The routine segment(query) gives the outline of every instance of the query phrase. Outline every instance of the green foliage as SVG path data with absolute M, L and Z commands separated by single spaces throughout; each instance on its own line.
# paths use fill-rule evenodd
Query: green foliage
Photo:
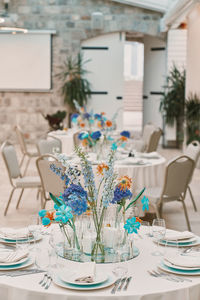
M 67 113 L 65 112 L 67 111 L 59 111 L 59 109 L 56 113 L 49 115 L 51 114 L 43 115 L 43 116 L 48 122 L 51 130 L 60 130 L 58 129 L 62 130 L 63 128 L 63 123 L 62 123 L 65 118 Z
M 200 98 L 195 94 L 193 94 L 191 93 L 186 101 L 186 114 L 187 130 L 187 134 L 188 140 L 187 138 L 187 143 L 189 143 L 195 140 L 196 140 L 200 141 Z
M 171 126 L 173 126 L 175 122 L 176 124 L 176 141 L 177 147 L 179 147 L 183 140 L 183 128 L 185 109 L 185 83 L 186 75 L 185 70 L 181 71 L 174 65 L 168 77 L 167 78 L 167 84 L 164 88 L 164 95 L 162 99 L 161 100 L 160 106 L 160 110 L 163 114 L 165 117 L 166 123 Z
M 80 106 L 84 106 L 87 102 L 91 95 L 91 87 L 89 81 L 85 78 L 84 77 L 88 72 L 84 67 L 85 64 L 89 62 L 89 60 L 85 61 L 83 61 L 83 57 L 81 53 L 78 53 L 77 57 L 73 58 L 71 56 L 67 58 L 66 62 L 65 62 L 61 72 L 57 75 L 63 82 L 62 89 L 62 93 L 64 96 L 64 102 L 69 105 L 72 109 L 76 109 L 74 105 L 73 100 L 76 100 L 79 104 Z
M 167 78 L 167 84 L 164 88 L 164 95 L 162 99 L 161 100 L 160 107 L 160 111 L 164 113 L 166 117 L 166 123 L 170 125 L 173 125 L 175 120 L 181 116 L 184 116 L 185 94 L 185 80 L 186 74 L 184 69 L 182 72 L 178 70 L 175 64 L 170 72 L 170 74 Z

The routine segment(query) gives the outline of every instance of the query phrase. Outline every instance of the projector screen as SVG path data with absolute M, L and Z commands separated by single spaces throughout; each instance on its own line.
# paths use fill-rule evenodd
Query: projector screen
M 0 91 L 47 91 L 51 89 L 51 34 L 34 34 L 29 33 L 25 34 L 0 34 Z

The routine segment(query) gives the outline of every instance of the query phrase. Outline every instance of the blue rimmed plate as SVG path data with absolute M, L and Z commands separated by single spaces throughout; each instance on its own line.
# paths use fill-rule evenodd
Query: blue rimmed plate
M 33 260 L 30 256 L 25 262 L 16 264 L 8 265 L 5 266 L 1 265 L 0 267 L 0 271 L 9 270 L 20 269 L 25 268 L 33 264 L 34 261 Z
M 175 267 L 170 267 L 164 264 L 166 263 L 162 262 L 161 262 L 158 267 L 162 270 L 170 273 L 181 275 L 189 275 L 191 276 L 200 275 L 200 269 L 196 270 L 182 270 L 178 269 Z
M 12 244 L 16 244 L 17 241 L 21 243 L 34 242 L 36 242 L 42 239 L 42 235 L 38 235 L 35 239 L 34 237 L 30 239 L 18 239 L 20 240 L 13 239 L 9 239 L 1 237 L 0 238 L 0 243 Z
M 0 269 L 2 267 L 11 266 L 18 265 L 26 262 L 29 258 L 30 257 L 25 257 L 20 260 L 15 262 L 5 263 L 0 262 Z
M 180 247 L 188 247 L 200 245 L 200 237 L 196 236 L 194 240 L 193 241 L 185 242 L 180 242 L 180 240 L 177 244 L 177 242 L 171 242 L 163 240 L 161 240 L 160 239 L 159 244 L 165 246 L 177 247 L 177 245 Z M 153 240 L 153 241 L 157 243 L 157 240 Z
M 91 286 L 97 284 L 99 284 L 105 282 L 108 278 L 108 274 L 107 274 L 104 272 L 96 272 L 95 281 L 90 283 L 81 282 L 77 282 L 74 280 L 79 277 L 77 272 L 70 273 L 68 269 L 68 272 L 63 272 L 63 271 L 59 273 L 59 276 L 61 280 L 67 283 L 75 285 L 84 286 Z
M 98 284 L 91 285 L 87 285 L 81 286 L 83 285 L 70 284 L 65 282 L 60 278 L 58 274 L 55 274 L 53 278 L 53 282 L 57 285 L 61 287 L 73 290 L 82 290 L 80 291 L 89 290 L 93 290 L 105 288 L 112 285 L 116 280 L 115 276 L 109 275 L 107 280 L 105 282 Z

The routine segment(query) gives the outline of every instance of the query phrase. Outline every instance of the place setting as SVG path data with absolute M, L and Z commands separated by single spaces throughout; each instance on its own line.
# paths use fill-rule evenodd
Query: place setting
M 96 262 L 87 262 L 85 263 L 79 263 L 77 266 L 76 270 L 71 272 L 66 268 L 65 269 L 63 264 L 61 268 L 59 268 L 59 269 L 53 277 L 53 282 L 57 285 L 61 287 L 73 290 L 80 290 L 82 291 L 87 290 L 87 291 L 105 288 L 110 286 L 114 284 L 116 280 L 115 276 L 111 273 L 107 273 L 99 270 L 96 266 Z

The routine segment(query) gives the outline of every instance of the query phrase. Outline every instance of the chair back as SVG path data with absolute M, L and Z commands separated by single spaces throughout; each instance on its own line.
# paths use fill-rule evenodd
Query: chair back
M 15 126 L 15 128 L 14 128 L 16 132 L 18 142 L 20 146 L 20 148 L 23 154 L 26 154 L 27 152 L 27 148 L 25 140 L 24 135 L 20 127 L 19 126 Z
M 144 126 L 142 138 L 145 144 L 148 144 L 149 140 L 150 137 L 152 133 L 155 129 L 155 125 L 154 125 L 150 123 L 149 123 Z
M 9 179 L 12 185 L 13 185 L 12 179 L 17 179 L 15 178 L 21 177 L 21 174 L 19 165 L 15 149 L 13 145 L 5 141 L 1 147 L 1 151 L 4 162 L 9 176 Z
M 52 136 L 48 136 L 47 139 L 40 139 L 37 143 L 37 145 L 38 151 L 40 155 L 49 154 L 53 154 L 54 150 L 54 148 L 58 148 L 60 153 L 62 152 L 62 145 L 61 141 L 57 138 L 55 138 Z
M 183 199 L 185 196 L 186 191 L 189 183 L 192 176 L 195 164 L 193 160 L 187 156 L 183 155 L 176 158 L 169 162 L 166 168 L 164 184 L 162 195 L 168 198 L 168 199 L 172 198 L 172 200 L 179 199 Z
M 159 128 L 158 128 L 152 132 L 149 139 L 148 143 L 146 147 L 145 152 L 147 152 L 147 153 L 156 151 L 158 146 L 159 141 L 162 134 L 162 130 Z
M 79 131 L 75 133 L 74 132 L 73 138 L 74 144 L 75 146 L 79 146 L 81 143 L 81 142 L 78 137 L 80 133 L 80 131 Z
M 36 164 L 41 181 L 42 188 L 45 196 L 47 192 L 48 193 L 52 193 L 53 195 L 58 196 L 62 193 L 64 192 L 64 183 L 62 179 L 50 169 L 50 165 L 53 164 L 57 167 L 62 168 L 63 168 L 60 162 L 58 162 L 56 158 L 52 155 L 50 154 L 46 154 L 41 156 L 36 160 Z
M 200 143 L 197 141 L 192 141 L 187 147 L 184 153 L 186 155 L 195 161 L 195 165 L 196 164 L 200 155 Z

